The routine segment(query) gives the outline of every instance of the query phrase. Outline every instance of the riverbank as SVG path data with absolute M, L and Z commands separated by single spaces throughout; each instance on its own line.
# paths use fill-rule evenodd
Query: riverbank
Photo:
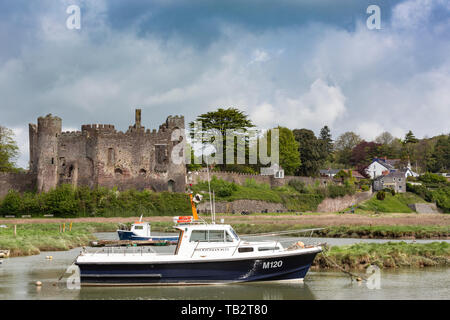
M 347 270 L 364 270 L 370 265 L 375 265 L 382 269 L 387 268 L 418 267 L 425 267 L 429 266 L 440 267 L 446 267 L 450 266 L 450 244 L 446 242 L 435 242 L 423 244 L 400 242 L 389 242 L 387 243 L 361 243 L 343 246 L 333 246 L 322 253 L 317 255 L 312 265 L 312 270 L 336 269 L 335 263 Z
M 42 251 L 65 251 L 74 248 L 88 245 L 90 241 L 96 238 L 92 233 L 99 232 L 105 232 L 115 230 L 117 225 L 113 223 L 72 223 L 72 227 L 70 230 L 70 224 L 66 223 L 63 227 L 62 223 L 45 223 L 43 224 L 36 223 L 32 224 L 17 224 L 14 236 L 14 225 L 8 223 L 5 228 L 0 228 L 0 249 L 10 250 L 10 257 L 26 256 L 38 254 Z

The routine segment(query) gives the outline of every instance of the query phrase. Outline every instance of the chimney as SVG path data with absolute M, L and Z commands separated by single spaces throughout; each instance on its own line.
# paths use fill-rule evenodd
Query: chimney
M 135 126 L 136 128 L 140 128 L 141 126 L 141 109 L 136 109 L 135 112 Z

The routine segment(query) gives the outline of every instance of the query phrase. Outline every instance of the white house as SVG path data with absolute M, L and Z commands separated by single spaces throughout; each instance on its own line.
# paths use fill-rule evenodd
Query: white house
M 412 171 L 410 163 L 408 163 L 407 167 L 402 169 L 395 167 L 399 164 L 400 160 L 398 159 L 374 158 L 371 164 L 366 168 L 366 172 L 370 177 L 372 179 L 379 177 L 379 176 L 388 174 L 394 172 L 399 171 L 404 172 L 404 177 L 406 178 L 409 176 L 417 177 L 419 175 L 413 171 Z

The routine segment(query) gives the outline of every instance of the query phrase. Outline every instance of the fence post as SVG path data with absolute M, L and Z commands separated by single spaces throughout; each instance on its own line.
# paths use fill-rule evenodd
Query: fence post
M 14 225 L 14 237 L 16 237 L 16 233 L 17 225 Z

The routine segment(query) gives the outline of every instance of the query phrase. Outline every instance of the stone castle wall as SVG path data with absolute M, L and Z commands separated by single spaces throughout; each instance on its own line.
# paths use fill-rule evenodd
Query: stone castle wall
M 133 188 L 138 190 L 147 189 L 158 191 L 168 191 L 185 192 L 186 172 L 183 155 L 185 142 L 180 139 L 172 142 L 172 135 L 176 129 L 185 129 L 184 116 L 169 116 L 158 130 L 147 130 L 141 124 L 141 110 L 137 109 L 136 114 L 136 122 L 125 132 L 117 131 L 113 125 L 107 124 L 89 124 L 80 126 L 82 131 L 62 132 L 62 120 L 50 114 L 44 117 L 39 117 L 37 124 L 29 124 L 30 148 L 30 165 L 29 176 L 1 176 L 0 194 L 6 194 L 9 189 L 22 190 L 27 189 L 30 185 L 39 192 L 45 192 L 62 184 L 71 184 L 75 186 L 102 186 L 110 188 L 116 187 L 120 190 Z M 182 162 L 176 164 L 172 159 L 172 151 L 181 156 Z
M 36 184 L 37 175 L 32 173 L 6 173 L 0 172 L 0 200 L 7 194 L 9 190 L 15 190 L 19 192 L 34 191 Z
M 216 171 L 210 171 L 209 174 L 211 178 L 215 176 L 219 179 L 221 179 L 229 182 L 233 182 L 240 185 L 244 185 L 247 179 L 252 179 L 260 184 L 264 183 L 269 185 L 273 187 L 283 186 L 287 184 L 292 180 L 301 181 L 308 185 L 313 185 L 317 183 L 320 185 L 325 185 L 329 183 L 332 183 L 333 179 L 326 177 L 322 177 L 318 178 L 297 176 L 286 176 L 280 179 L 272 176 L 265 175 L 247 174 L 234 172 Z M 196 184 L 202 181 L 208 181 L 208 174 L 206 170 L 201 170 L 188 173 L 188 183 Z

